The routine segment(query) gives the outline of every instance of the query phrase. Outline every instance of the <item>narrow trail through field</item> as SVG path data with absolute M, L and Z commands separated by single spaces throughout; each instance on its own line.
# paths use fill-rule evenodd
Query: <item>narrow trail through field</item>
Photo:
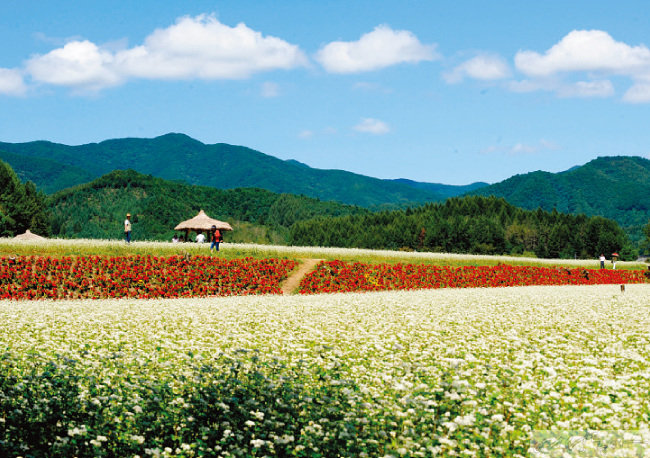
M 299 260 L 300 264 L 297 270 L 293 271 L 292 273 L 282 285 L 282 294 L 287 295 L 291 294 L 299 285 L 302 278 L 314 268 L 319 262 L 323 261 L 322 259 L 304 258 Z

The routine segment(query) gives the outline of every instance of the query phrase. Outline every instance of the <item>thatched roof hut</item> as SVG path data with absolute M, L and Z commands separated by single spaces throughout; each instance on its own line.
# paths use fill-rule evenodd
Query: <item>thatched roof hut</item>
M 34 241 L 41 240 L 45 240 L 47 239 L 43 237 L 33 233 L 28 229 L 27 229 L 25 233 L 21 234 L 18 235 L 14 237 L 14 240 L 25 240 Z
M 178 224 L 174 229 L 180 231 L 209 231 L 214 224 L 220 231 L 232 231 L 233 229 L 228 223 L 208 217 L 202 209 L 195 217 Z

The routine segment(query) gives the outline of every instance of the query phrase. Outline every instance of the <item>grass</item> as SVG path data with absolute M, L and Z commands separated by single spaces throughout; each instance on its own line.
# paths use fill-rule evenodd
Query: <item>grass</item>
M 289 246 L 235 243 L 223 243 L 218 253 L 214 251 L 213 255 L 231 259 L 244 257 L 290 259 L 310 258 L 370 263 L 408 263 L 456 266 L 475 265 L 496 265 L 500 264 L 542 266 L 557 266 L 587 268 L 599 268 L 598 260 L 576 260 L 544 259 L 528 257 L 481 255 L 443 253 L 419 252 L 317 247 L 293 247 Z M 51 239 L 44 241 L 18 241 L 8 238 L 0 238 L 0 256 L 82 256 L 95 255 L 114 256 L 143 255 L 164 256 L 179 255 L 210 255 L 209 244 L 158 242 L 145 242 L 137 241 L 127 245 L 123 240 L 57 239 Z M 617 268 L 644 270 L 648 268 L 646 263 L 618 261 Z M 606 267 L 611 268 L 609 260 Z

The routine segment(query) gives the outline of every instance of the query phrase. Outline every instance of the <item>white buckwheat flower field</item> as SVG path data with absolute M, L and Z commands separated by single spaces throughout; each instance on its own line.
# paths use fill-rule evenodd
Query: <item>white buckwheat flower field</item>
M 0 341 L 3 352 L 3 396 L 2 426 L 5 440 L 22 434 L 6 427 L 26 413 L 54 424 L 37 424 L 40 436 L 28 438 L 37 453 L 48 446 L 52 456 L 383 456 L 526 456 L 534 454 L 534 430 L 628 430 L 647 441 L 650 400 L 650 285 L 629 285 L 623 294 L 617 285 L 493 288 L 279 297 L 266 296 L 163 300 L 7 301 L 0 302 Z M 14 453 L 29 455 L 27 447 Z

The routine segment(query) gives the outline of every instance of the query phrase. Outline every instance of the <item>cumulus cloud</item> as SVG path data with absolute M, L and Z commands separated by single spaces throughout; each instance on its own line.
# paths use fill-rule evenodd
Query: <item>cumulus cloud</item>
M 289 69 L 306 64 L 306 58 L 299 48 L 279 38 L 263 35 L 241 23 L 234 27 L 230 27 L 221 23 L 213 16 L 201 15 L 193 18 L 187 17 L 181 18 L 173 25 L 165 29 L 158 29 L 146 38 L 143 45 L 117 53 L 116 58 L 119 67 L 124 74 L 145 78 L 160 79 L 236 79 L 245 78 L 255 73 L 278 69 Z
M 495 55 L 489 55 L 485 54 L 476 56 L 455 67 L 452 71 L 442 75 L 448 83 L 456 83 L 460 82 L 466 77 L 487 81 L 490 80 L 496 80 L 506 78 L 510 76 L 510 69 L 507 63 L 502 57 Z
M 316 53 L 316 60 L 330 73 L 356 73 L 375 70 L 402 63 L 416 63 L 422 61 L 429 61 L 439 58 L 434 45 L 423 45 L 412 32 L 403 30 L 396 31 L 385 25 L 379 25 L 371 32 L 365 34 L 357 41 L 351 42 L 337 41 L 327 44 Z
M 354 129 L 359 132 L 372 134 L 377 135 L 387 134 L 390 130 L 389 126 L 384 122 L 380 120 L 372 118 L 363 118 L 360 123 L 355 126 Z
M 86 90 L 96 90 L 120 84 L 130 78 L 161 79 L 238 79 L 248 77 L 255 73 L 279 69 L 291 69 L 308 63 L 304 53 L 296 46 L 276 37 L 265 36 L 241 23 L 232 28 L 221 23 L 213 16 L 200 15 L 196 17 L 183 17 L 170 27 L 156 30 L 147 37 L 143 44 L 129 49 L 113 50 L 114 46 L 100 47 L 89 41 L 73 41 L 46 54 L 33 57 L 26 63 L 26 71 L 34 81 Z
M 0 68 L 0 94 L 17 96 L 26 93 L 26 86 L 21 73 L 17 70 Z
M 519 51 L 515 57 L 515 64 L 518 70 L 531 77 L 544 77 L 563 72 L 586 71 L 597 71 L 617 74 L 632 75 L 638 72 L 647 72 L 650 68 L 650 50 L 644 46 L 630 46 L 622 42 L 615 41 L 607 32 L 596 30 L 582 30 L 571 32 L 542 55 L 533 51 Z
M 627 90 L 623 97 L 623 100 L 630 103 L 650 103 L 650 81 L 642 81 L 635 84 Z
M 101 49 L 91 41 L 73 41 L 44 55 L 33 57 L 26 63 L 26 70 L 35 81 L 56 85 L 75 87 L 82 90 L 95 90 L 116 85 L 122 82 L 123 78 L 114 68 L 114 57 L 112 53 Z
M 515 56 L 515 67 L 530 79 L 522 81 L 512 82 L 508 85 L 513 91 L 524 92 L 535 90 L 550 90 L 563 97 L 608 97 L 614 95 L 616 89 L 608 77 L 613 76 L 630 78 L 632 85 L 625 93 L 622 100 L 632 103 L 650 103 L 650 49 L 643 45 L 633 46 L 613 39 L 607 32 L 598 30 L 577 30 L 569 33 L 544 53 L 527 50 L 518 52 Z M 567 83 L 564 79 L 575 73 L 581 74 L 581 81 Z

